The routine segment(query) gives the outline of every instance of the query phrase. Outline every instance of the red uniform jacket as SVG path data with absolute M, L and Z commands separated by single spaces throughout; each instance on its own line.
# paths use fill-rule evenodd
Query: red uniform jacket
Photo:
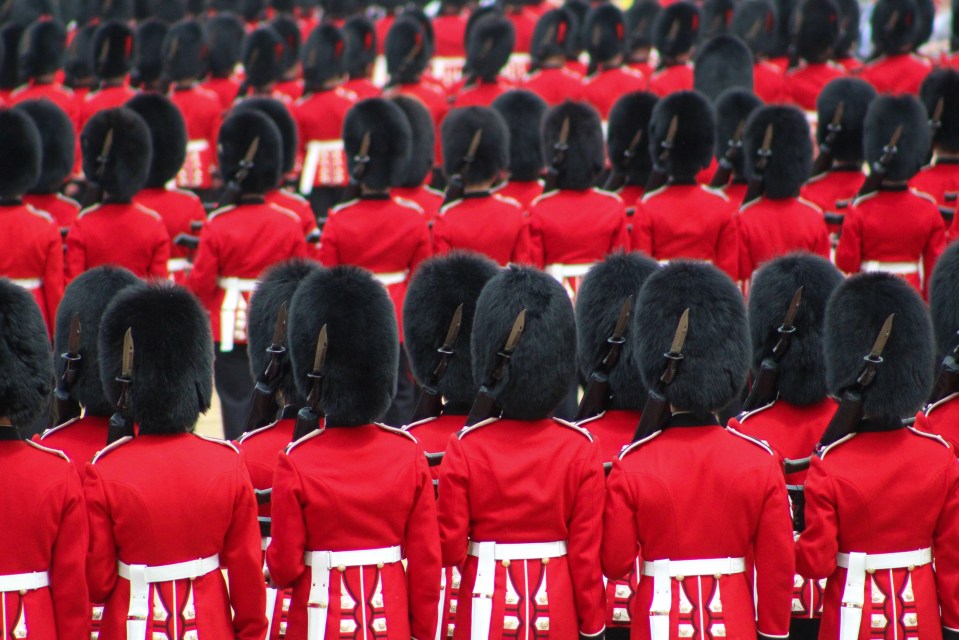
M 240 82 L 231 77 L 223 78 L 216 78 L 212 77 L 201 83 L 201 87 L 217 95 L 221 108 L 221 112 L 225 112 L 229 110 L 238 95 L 240 87 Z
M 664 97 L 672 93 L 680 91 L 687 91 L 693 89 L 693 65 L 690 63 L 686 63 L 665 67 L 655 71 L 649 79 L 649 90 L 660 97 Z
M 940 159 L 926 167 L 910 181 L 910 186 L 918 191 L 925 193 L 933 197 L 938 205 L 953 208 L 957 206 L 956 195 L 959 191 L 959 160 L 951 159 Z M 947 199 L 947 194 L 951 195 L 951 199 Z
M 168 278 L 167 262 L 170 255 L 170 239 L 163 221 L 159 214 L 137 203 L 115 203 L 105 202 L 83 210 L 66 237 L 66 277 L 68 282 L 88 269 L 104 264 L 112 264 L 125 267 L 141 278 Z
M 288 80 L 281 80 L 275 84 L 274 91 L 284 95 L 287 99 L 287 103 L 295 101 L 302 97 L 304 88 L 303 81 L 298 79 L 292 79 Z
M 858 59 L 851 56 L 835 59 L 834 61 L 845 69 L 849 73 L 858 73 L 863 66 L 863 63 Z
M 160 214 L 170 239 L 170 260 L 168 264 L 168 270 L 177 283 L 185 284 L 188 269 L 185 261 L 188 257 L 192 257 L 193 251 L 174 245 L 173 241 L 178 234 L 198 235 L 198 231 L 194 230 L 191 225 L 195 222 L 204 223 L 206 219 L 206 211 L 199 197 L 188 190 L 156 188 L 141 190 L 134 198 L 134 202 Z
M 46 447 L 62 451 L 67 455 L 77 468 L 78 478 L 82 480 L 85 476 L 85 471 L 87 463 L 91 462 L 96 454 L 107 446 L 107 441 L 109 425 L 109 417 L 85 415 L 46 430 L 42 435 L 37 436 L 33 439 Z
M 2 250 L 0 254 L 0 276 L 8 277 L 31 292 L 43 315 L 49 331 L 53 331 L 57 309 L 64 291 L 63 252 L 62 243 L 58 227 L 50 216 L 27 205 L 0 206 L 0 228 L 2 232 Z
M 716 577 L 710 575 L 671 579 L 670 638 L 685 637 L 708 621 L 714 636 L 717 625 L 725 625 L 725 637 L 744 639 L 755 638 L 757 631 L 765 635 L 784 637 L 788 634 L 794 566 L 792 552 L 792 528 L 779 459 L 764 445 L 734 431 L 721 428 L 716 421 L 687 415 L 672 416 L 669 427 L 626 448 L 614 465 L 607 484 L 602 553 L 603 568 L 609 578 L 617 578 L 644 561 L 755 558 L 758 612 L 754 605 L 752 571 Z M 633 639 L 644 640 L 650 637 L 650 610 L 653 594 L 653 579 L 644 575 L 630 609 Z
M 767 104 L 777 104 L 785 102 L 787 98 L 783 70 L 774 63 L 765 60 L 755 63 L 753 70 L 754 80 L 754 90 L 757 96 Z
M 396 95 L 406 95 L 417 98 L 422 101 L 429 111 L 437 128 L 445 117 L 449 109 L 447 98 L 444 92 L 434 84 L 422 80 L 418 83 L 398 84 L 392 86 L 384 92 L 384 96 L 389 97 Z
M 625 206 L 619 196 L 595 188 L 584 190 L 557 190 L 541 196 L 534 201 L 529 217 L 532 263 L 541 268 L 564 264 L 586 264 L 600 261 L 607 255 L 617 250 L 629 250 L 629 239 L 626 229 Z
M 302 640 L 306 638 L 306 606 L 311 584 L 311 570 L 304 565 L 304 552 L 364 550 L 400 546 L 407 561 L 406 573 L 400 562 L 377 566 L 351 567 L 330 573 L 330 606 L 325 637 L 366 639 L 374 619 L 385 623 L 385 632 L 374 636 L 385 640 L 432 639 L 436 635 L 441 567 L 440 550 L 433 485 L 423 451 L 413 437 L 399 430 L 373 424 L 360 426 L 318 430 L 293 444 L 279 457 L 272 500 L 273 540 L 266 554 L 272 578 L 279 587 L 293 586 L 293 597 L 287 639 Z M 352 630 L 352 635 L 340 635 L 343 630 Z
M 603 471 L 598 448 L 586 430 L 558 420 L 519 421 L 490 419 L 451 436 L 440 472 L 439 513 L 444 566 L 463 566 L 454 640 L 470 639 L 472 606 L 471 594 L 476 577 L 477 558 L 467 553 L 468 541 L 508 544 L 567 541 L 566 557 L 496 563 L 490 638 L 500 638 L 506 622 L 518 619 L 523 627 L 510 637 L 538 637 L 536 622 L 541 618 L 549 618 L 549 640 L 577 640 L 578 634 L 595 635 L 604 629 L 604 589 L 599 563 L 603 494 Z
M 194 580 L 179 580 L 152 584 L 149 606 L 153 613 L 147 616 L 147 637 L 155 631 L 172 635 L 195 629 L 199 637 L 232 638 L 239 640 L 261 640 L 266 632 L 265 597 L 255 499 L 243 458 L 232 444 L 187 433 L 168 435 L 141 435 L 133 439 L 123 438 L 100 453 L 88 467 L 84 484 L 91 529 L 91 542 L 87 560 L 87 576 L 92 601 L 106 603 L 100 637 L 104 640 L 126 638 L 126 624 L 130 603 L 130 582 L 118 576 L 118 562 L 162 566 L 216 555 L 229 577 L 229 593 L 222 573 L 215 570 Z
M 529 54 L 533 31 L 539 17 L 538 13 L 525 6 L 520 6 L 520 8 L 507 11 L 505 15 L 513 24 L 515 31 L 515 37 L 514 52 Z
M 80 103 L 72 90 L 58 82 L 42 84 L 32 80 L 27 84 L 21 86 L 12 93 L 10 99 L 10 104 L 15 105 L 28 100 L 45 99 L 52 101 L 63 110 L 74 124 L 75 131 L 79 132 L 80 118 Z
M 121 107 L 137 93 L 126 84 L 116 86 L 108 86 L 89 93 L 84 97 L 79 109 L 80 122 L 77 131 L 80 132 L 90 118 L 99 111 L 112 108 Z
M 72 226 L 80 212 L 80 205 L 76 201 L 57 193 L 51 194 L 28 194 L 23 196 L 23 202 L 38 210 L 45 212 L 52 217 L 61 231 L 67 230 Z
M 634 213 L 637 202 L 640 201 L 645 193 L 645 187 L 642 185 L 625 185 L 616 192 L 623 201 L 627 211 L 627 215 L 631 218 Z M 629 220 L 630 233 L 633 224 Z
M 414 436 L 420 444 L 425 454 L 432 454 L 445 453 L 450 437 L 465 427 L 466 414 L 442 414 L 434 418 L 429 418 L 407 425 L 403 429 Z M 433 479 L 438 481 L 440 474 L 440 466 L 430 466 L 430 472 Z
M 315 176 L 304 175 L 301 179 L 301 192 L 306 193 L 314 186 L 342 186 L 347 184 L 349 177 L 342 142 L 343 123 L 347 112 L 356 102 L 354 95 L 340 88 L 306 95 L 294 104 L 291 111 L 296 121 L 299 135 L 298 167 L 303 163 L 312 143 L 319 143 L 327 148 L 320 155 Z M 304 185 L 310 189 L 302 189 Z
M 739 233 L 739 279 L 746 281 L 759 266 L 766 261 L 793 251 L 802 250 L 829 258 L 830 242 L 822 211 L 813 204 L 800 198 L 771 199 L 762 197 L 752 201 L 741 208 L 736 220 Z
M 542 68 L 529 74 L 524 83 L 523 88 L 534 92 L 551 106 L 557 105 L 568 99 L 574 101 L 579 100 L 584 89 L 584 85 L 582 76 L 564 67 L 557 68 Z
M 376 35 L 378 54 L 382 55 L 389 30 L 395 22 L 397 16 L 391 12 L 383 16 L 375 22 L 374 28 Z
M 937 207 L 929 196 L 914 191 L 902 189 L 898 190 L 884 190 L 856 199 L 846 214 L 835 258 L 836 267 L 847 273 L 855 273 L 866 270 L 885 270 L 896 271 L 925 295 L 934 265 L 945 247 L 945 226 Z M 890 267 L 889 263 L 903 266 L 898 269 Z
M 272 204 L 295 213 L 301 225 L 304 237 L 308 236 L 318 229 L 315 216 L 309 203 L 305 198 L 284 189 L 276 189 L 265 194 L 265 199 L 268 204 Z
M 468 20 L 468 15 L 465 11 L 459 13 L 438 15 L 433 19 L 435 56 L 445 58 L 465 56 L 464 42 L 465 38 L 465 30 Z
M 503 78 L 497 78 L 497 82 L 487 82 L 480 80 L 469 86 L 463 84 L 450 94 L 454 96 L 452 107 L 480 106 L 489 107 L 496 98 L 513 87 Z
M 604 463 L 611 462 L 618 457 L 623 447 L 631 443 L 642 412 L 629 410 L 608 410 L 596 416 L 582 421 L 577 424 L 588 430 L 599 446 L 601 458 Z
M 444 254 L 454 249 L 465 249 L 483 253 L 504 267 L 507 263 L 531 263 L 529 226 L 522 206 L 516 201 L 497 194 L 483 192 L 469 194 L 442 207 L 433 225 L 432 236 L 434 254 Z
M 221 342 L 224 324 L 221 318 L 227 291 L 221 278 L 239 278 L 245 280 L 255 280 L 266 269 L 276 263 L 295 257 L 303 257 L 308 252 L 299 217 L 287 210 L 261 201 L 222 208 L 212 213 L 204 229 L 200 245 L 189 279 L 189 286 L 204 304 L 211 318 L 214 342 Z M 246 344 L 245 314 L 250 292 L 244 291 L 234 319 L 234 342 Z
M 902 552 L 934 547 L 936 570 L 931 565 L 867 572 L 859 638 L 890 637 L 941 638 L 941 625 L 954 629 L 959 627 L 959 467 L 952 452 L 942 439 L 905 428 L 888 429 L 886 425 L 876 425 L 875 431 L 865 431 L 861 422 L 859 433 L 846 437 L 826 449 L 819 458 L 814 456 L 806 481 L 805 529 L 796 542 L 797 571 L 803 576 L 827 580 L 820 638 L 838 638 L 841 599 L 846 580 L 846 570 L 837 566 L 837 552 L 874 554 Z
M 382 90 L 377 86 L 368 78 L 350 78 L 343 86 L 345 90 L 351 92 L 356 95 L 358 100 L 381 96 Z M 302 82 L 300 88 L 300 93 L 296 98 L 302 97 Z
M 789 94 L 788 100 L 806 112 L 815 112 L 817 97 L 824 86 L 834 79 L 846 75 L 845 69 L 832 62 L 810 64 L 804 63 L 787 71 L 785 85 Z
M 597 109 L 603 122 L 608 119 L 609 113 L 618 98 L 625 93 L 647 89 L 647 78 L 638 71 L 628 67 L 617 67 L 615 68 L 603 68 L 585 79 L 581 95 L 582 100 L 590 103 Z
M 655 72 L 655 68 L 648 58 L 645 60 L 632 60 L 634 61 L 627 60 L 626 65 L 632 69 L 638 71 L 648 78 Z
M 859 75 L 871 84 L 879 94 L 917 94 L 922 81 L 932 69 L 932 65 L 927 58 L 911 53 L 892 56 L 883 56 L 864 65 Z
M 519 181 L 511 180 L 502 184 L 494 189 L 495 193 L 505 198 L 509 198 L 517 201 L 524 210 L 528 212 L 531 208 L 534 200 L 543 194 L 544 184 L 541 180 L 529 181 Z
M 177 176 L 177 186 L 201 189 L 209 189 L 212 185 L 212 176 L 217 163 L 217 144 L 223 109 L 219 96 L 215 93 L 199 86 L 184 88 L 175 88 L 169 97 L 180 110 L 185 121 L 189 140 L 186 159 Z
M 953 452 L 959 455 L 959 400 L 959 394 L 952 394 L 939 401 L 930 405 L 922 412 L 916 416 L 915 426 L 917 430 L 941 436 L 947 442 L 952 446 Z
M 848 205 L 855 198 L 865 179 L 865 174 L 857 167 L 832 170 L 823 175 L 812 178 L 802 188 L 801 197 L 813 203 L 825 212 L 841 212 L 838 203 L 842 202 Z
M 394 187 L 390 190 L 393 197 L 403 200 L 413 202 L 421 208 L 428 224 L 432 225 L 434 220 L 438 215 L 444 199 L 444 193 L 432 189 L 426 185 L 418 187 Z
M 723 193 L 700 185 L 667 185 L 646 194 L 636 206 L 633 218 L 632 249 L 643 251 L 658 261 L 684 258 L 711 261 L 736 281 L 738 277 L 738 231 L 733 215 L 734 208 Z

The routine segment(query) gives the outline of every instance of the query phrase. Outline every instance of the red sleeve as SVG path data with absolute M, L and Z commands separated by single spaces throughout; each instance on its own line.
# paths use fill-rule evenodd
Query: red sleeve
M 813 252 L 829 260 L 830 254 L 831 244 L 829 236 L 829 232 L 824 219 L 817 229 L 817 236 L 815 246 Z
M 779 459 L 774 456 L 768 466 L 765 482 L 765 496 L 754 542 L 756 577 L 756 590 L 758 594 L 757 621 L 758 631 L 761 635 L 785 638 L 789 635 L 795 564 L 793 549 L 793 532 L 789 509 L 789 503 L 782 474 L 774 461 Z
M 68 283 L 85 271 L 87 262 L 86 255 L 86 248 L 79 222 L 75 222 L 70 229 L 66 238 L 65 271 L 65 282 Z
M 416 228 L 416 244 L 413 255 L 410 262 L 409 268 L 411 274 L 415 272 L 421 262 L 431 257 L 432 251 L 429 228 L 421 214 L 416 214 L 419 218 Z
M 86 573 L 90 600 L 94 603 L 104 603 L 109 595 L 114 589 L 118 580 L 117 567 L 118 558 L 112 525 L 112 518 L 110 508 L 100 476 L 95 465 L 87 464 L 83 488 L 86 501 L 90 534 L 86 565 Z
M 47 256 L 43 278 L 43 289 L 46 307 L 46 316 L 49 333 L 53 332 L 57 309 L 64 293 L 64 259 L 63 246 L 58 229 L 55 224 L 51 224 L 48 241 Z
M 600 549 L 603 528 L 604 472 L 598 444 L 590 441 L 588 455 L 579 461 L 578 488 L 574 498 L 568 528 L 568 560 L 581 634 L 592 637 L 605 629 L 605 589 L 600 563 Z
M 641 198 L 636 201 L 632 223 L 633 225 L 631 241 L 632 250 L 641 251 L 653 258 L 653 236 L 652 219 L 644 207 Z
M 153 256 L 148 271 L 148 275 L 154 278 L 165 279 L 169 278 L 168 265 L 168 261 L 170 257 L 170 246 L 171 242 L 168 234 L 163 226 L 162 222 L 158 222 L 156 235 L 154 242 Z
M 415 455 L 415 499 L 405 531 L 403 545 L 407 559 L 407 570 L 409 607 L 411 618 L 411 637 L 425 639 L 435 637 L 438 621 L 439 588 L 442 570 L 439 534 L 433 484 L 426 458 L 418 444 Z
M 442 255 L 447 253 L 452 249 L 449 240 L 446 236 L 446 226 L 445 219 L 441 214 L 434 219 L 432 229 L 432 246 L 434 255 Z
M 89 541 L 89 526 L 80 480 L 72 463 L 67 463 L 71 467 L 65 482 L 59 527 L 52 551 L 50 573 L 50 587 L 52 599 L 56 604 L 54 611 L 58 638 L 88 638 L 90 633 L 90 600 L 86 581 L 82 579 Z
M 621 462 L 618 458 L 613 461 L 613 467 L 607 482 L 603 528 L 601 561 L 604 575 L 611 579 L 621 579 L 629 573 L 640 551 L 637 527 L 636 502 L 632 494 L 627 475 L 623 470 Z
M 959 239 L 959 216 L 954 216 L 953 220 L 946 235 L 946 239 L 947 243 L 951 243 Z
M 840 270 L 848 274 L 854 274 L 860 271 L 862 261 L 861 252 L 861 220 L 857 209 L 850 208 L 843 219 L 842 230 L 836 250 L 835 263 Z
M 335 217 L 331 215 L 328 219 L 323 229 L 320 240 L 318 255 L 319 262 L 325 266 L 330 267 L 336 266 L 340 263 L 337 246 L 336 229 L 337 227 Z
M 510 261 L 515 264 L 533 264 L 533 259 L 531 253 L 530 224 L 525 217 L 517 234 L 515 245 L 511 254 Z
M 300 225 L 297 221 L 295 230 L 291 235 L 289 258 L 294 258 L 311 257 L 311 247 L 309 243 L 307 243 L 305 235 L 301 233 Z
M 443 566 L 462 566 L 467 554 L 470 516 L 469 491 L 469 469 L 462 443 L 457 434 L 452 434 L 449 440 L 440 470 L 438 514 Z
M 836 568 L 836 556 L 838 552 L 838 519 L 835 490 L 820 458 L 813 456 L 805 484 L 805 519 L 806 527 L 796 542 L 796 571 L 805 578 L 822 579 L 831 576 Z
M 531 210 L 528 225 L 530 241 L 529 244 L 529 255 L 532 265 L 541 269 L 545 267 L 545 242 L 538 212 L 538 207 L 534 204 Z
M 608 253 L 612 253 L 618 250 L 629 251 L 630 245 L 630 240 L 627 228 L 627 222 L 625 205 L 621 203 L 617 203 L 616 212 L 618 219 L 618 224 L 611 239 Z
M 748 225 L 743 222 L 743 214 L 739 214 L 735 217 L 734 221 L 738 234 L 738 273 L 736 280 L 749 281 L 754 268 L 751 252 L 751 244 Z
M 219 254 L 218 238 L 214 228 L 206 226 L 202 236 L 188 281 L 189 288 L 203 301 L 208 302 L 215 292 L 219 266 Z
M 305 501 L 302 482 L 294 464 L 287 453 L 280 453 L 273 481 L 273 491 L 271 499 L 272 539 L 266 553 L 266 562 L 273 582 L 280 588 L 289 587 L 305 571 L 304 554 L 306 550 L 306 528 L 301 506 Z
M 953 630 L 959 630 L 959 467 L 955 464 L 951 464 L 946 467 L 943 479 L 947 486 L 947 498 L 942 511 L 939 516 L 933 537 L 933 545 L 935 556 L 935 573 L 943 626 Z
M 932 227 L 922 254 L 924 272 L 923 291 L 924 298 L 928 300 L 929 284 L 935 265 L 945 248 L 946 243 L 945 236 L 945 226 L 943 221 L 937 210 L 931 215 Z
M 736 281 L 740 279 L 739 268 L 739 236 L 736 222 L 730 213 L 720 230 L 717 245 L 714 251 L 715 265 L 729 275 L 732 280 Z M 749 275 L 744 273 L 741 278 L 746 279 Z

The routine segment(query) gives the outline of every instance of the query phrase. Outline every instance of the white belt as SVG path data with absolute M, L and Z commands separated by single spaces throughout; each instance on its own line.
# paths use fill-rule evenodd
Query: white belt
M 401 548 L 397 546 L 384 548 L 336 552 L 326 551 L 307 551 L 304 556 L 305 565 L 312 567 L 311 585 L 307 607 L 308 620 L 307 635 L 308 640 L 323 640 L 325 637 L 329 603 L 329 572 L 335 567 L 343 571 L 346 567 L 357 567 L 397 563 L 403 560 Z
M 49 573 L 45 571 L 20 574 L 4 575 L 0 575 L 0 593 L 37 590 L 49 586 Z
M 210 147 L 209 141 L 204 139 L 199 140 L 192 140 L 188 141 L 186 149 L 188 153 L 201 153 L 207 151 Z
M 173 273 L 185 271 L 189 269 L 192 264 L 185 258 L 172 258 L 167 261 L 167 269 L 169 273 Z
M 650 618 L 651 640 L 667 640 L 670 636 L 670 613 L 672 601 L 672 579 L 681 577 L 711 575 L 715 576 L 736 574 L 745 572 L 745 558 L 730 558 L 682 560 L 672 561 L 667 559 L 643 562 L 642 575 L 653 577 L 653 596 L 650 609 Z
M 374 273 L 373 276 L 377 281 L 385 287 L 387 287 L 405 282 L 408 279 L 409 271 L 399 271 L 401 272 L 379 273 Z
M 299 189 L 302 194 L 309 196 L 317 182 L 317 173 L 321 166 L 321 162 L 324 156 L 333 156 L 341 159 L 344 152 L 344 146 L 341 140 L 319 141 L 315 140 L 307 143 L 305 156 L 301 173 Z M 332 186 L 338 186 L 345 179 L 345 175 L 340 175 L 342 162 L 338 160 L 336 170 L 326 183 L 321 180 L 321 184 L 328 184 Z
M 572 264 L 562 264 L 556 263 L 545 266 L 545 272 L 561 282 L 568 278 L 584 277 L 595 263 Z
M 118 561 L 118 575 L 130 582 L 130 601 L 127 619 L 127 640 L 146 640 L 147 619 L 150 613 L 149 598 L 149 584 L 188 579 L 192 580 L 218 570 L 220 566 L 218 554 L 209 557 L 173 564 L 156 566 L 138 565 L 129 565 Z
M 472 593 L 471 638 L 481 640 L 489 638 L 492 613 L 492 601 L 495 588 L 496 561 L 513 560 L 525 560 L 544 559 L 565 556 L 567 552 L 567 541 L 561 541 L 538 543 L 502 544 L 491 542 L 481 542 L 469 541 L 468 553 L 478 559 L 476 576 Z
M 27 279 L 10 279 L 11 283 L 27 290 L 36 290 L 41 288 L 43 281 L 39 278 L 31 278 Z
M 220 325 L 221 329 L 220 342 L 220 352 L 229 352 L 233 350 L 237 329 L 237 319 L 238 311 L 246 311 L 246 302 L 241 293 L 254 291 L 258 282 L 254 279 L 244 279 L 236 277 L 217 278 L 217 285 L 226 292 L 221 305 L 220 314 Z M 245 334 L 245 321 L 241 328 L 242 334 Z
M 850 553 L 837 553 L 836 565 L 847 569 L 846 581 L 842 598 L 839 640 L 854 640 L 858 638 L 865 599 L 865 573 L 880 570 L 917 567 L 929 564 L 932 560 L 932 552 L 930 547 L 912 551 L 880 554 Z
M 899 275 L 909 275 L 918 274 L 920 270 L 918 262 L 893 262 L 871 261 L 863 261 L 860 266 L 861 271 L 866 272 L 884 272 Z

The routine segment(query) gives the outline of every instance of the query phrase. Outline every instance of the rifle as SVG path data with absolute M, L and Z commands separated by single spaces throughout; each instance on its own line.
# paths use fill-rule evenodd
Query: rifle
M 607 409 L 612 397 L 609 374 L 618 362 L 625 339 L 624 335 L 627 328 L 632 307 L 633 295 L 629 295 L 624 302 L 612 333 L 607 340 L 609 347 L 606 354 L 590 375 L 586 389 L 573 422 L 578 422 L 602 413 Z
M 736 129 L 733 138 L 728 141 L 726 150 L 721 158 L 719 159 L 718 166 L 708 185 L 713 188 L 722 188 L 726 186 L 732 176 L 734 168 L 734 162 L 741 153 L 743 144 L 742 141 L 745 125 L 745 119 L 739 122 Z
M 811 465 L 812 456 L 807 456 L 807 457 L 795 459 L 791 459 L 787 458 L 783 460 L 785 474 L 792 474 L 808 470 Z M 907 418 L 902 420 L 903 426 L 911 426 L 915 424 L 915 417 Z
M 625 185 L 627 178 L 627 174 L 636 155 L 636 151 L 642 139 L 643 133 L 643 129 L 639 128 L 626 149 L 623 153 L 622 169 L 618 170 L 614 167 L 602 189 L 611 192 L 616 192 Z
M 775 401 L 779 393 L 778 384 L 780 373 L 780 364 L 789 347 L 792 337 L 796 331 L 794 323 L 801 301 L 803 288 L 801 285 L 796 291 L 790 303 L 782 323 L 776 330 L 779 336 L 777 343 L 775 344 L 769 357 L 762 359 L 760 370 L 748 395 L 743 404 L 743 412 L 748 412 L 767 405 Z
M 888 144 L 884 146 L 882 155 L 876 162 L 871 165 L 871 170 L 859 191 L 856 197 L 861 197 L 878 191 L 888 170 L 889 165 L 898 151 L 898 143 L 903 131 L 903 126 L 900 124 L 894 131 L 890 139 Z
M 503 349 L 498 352 L 496 365 L 488 380 L 481 386 L 478 392 L 464 426 L 471 426 L 494 416 L 498 398 L 509 381 L 508 366 L 521 338 L 525 328 L 526 309 L 522 309 L 517 316 Z
M 883 362 L 882 354 L 891 333 L 895 314 L 890 314 L 886 319 L 869 354 L 863 358 L 865 363 L 855 383 L 843 391 L 839 407 L 830 421 L 817 447 L 817 452 L 821 452 L 827 447 L 855 431 L 863 416 L 863 393 L 874 381 L 879 367 Z
M 248 148 L 244 157 L 241 161 L 238 168 L 233 177 L 228 183 L 224 189 L 217 207 L 218 208 L 235 205 L 237 204 L 242 193 L 242 184 L 245 179 L 254 166 L 254 160 L 260 143 L 260 139 L 257 135 L 252 141 Z
M 97 157 L 96 162 L 97 167 L 94 180 L 89 182 L 83 198 L 82 208 L 87 208 L 101 202 L 103 198 L 103 193 L 102 182 L 113 143 L 114 131 L 111 127 L 106 134 L 100 153 Z
M 633 441 L 638 441 L 664 428 L 670 415 L 670 406 L 665 394 L 666 389 L 674 380 L 678 370 L 679 364 L 683 357 L 682 351 L 687 337 L 689 317 L 688 307 L 681 316 L 676 329 L 670 350 L 664 354 L 666 361 L 666 367 L 659 381 L 658 388 L 649 388 L 647 398 L 638 426 L 634 434 Z
M 764 180 L 763 175 L 770 158 L 772 155 L 771 147 L 773 136 L 773 125 L 769 124 L 766 128 L 764 135 L 762 147 L 757 152 L 758 158 L 755 169 L 756 177 L 749 180 L 746 193 L 744 196 L 742 203 L 744 205 L 761 196 L 764 192 Z
M 361 194 L 362 180 L 365 174 L 370 161 L 369 151 L 371 143 L 371 136 L 369 130 L 363 135 L 358 153 L 354 156 L 355 166 L 348 185 L 344 190 L 340 202 L 348 202 L 357 199 Z
M 944 101 L 944 97 L 940 96 L 937 102 L 932 115 L 929 121 L 929 124 L 934 134 L 940 130 L 942 126 L 942 116 L 945 106 Z
M 132 328 L 128 328 L 124 336 L 122 355 L 121 374 L 114 379 L 121 384 L 121 390 L 116 405 L 117 411 L 110 417 L 107 440 L 108 445 L 124 437 L 133 437 L 135 434 L 133 421 L 129 418 L 128 411 L 130 406 L 132 377 L 134 357 L 134 348 L 132 336 Z
M 959 392 L 959 344 L 957 344 L 953 351 L 946 356 L 940 366 L 939 372 L 930 401 L 931 405 L 954 393 Z
M 254 388 L 247 420 L 245 430 L 249 431 L 266 425 L 273 421 L 279 408 L 276 400 L 277 390 L 276 386 L 286 351 L 284 344 L 287 322 L 287 303 L 283 302 L 278 313 L 271 345 L 266 350 L 270 356 L 270 360 L 266 369 L 258 378 Z
M 81 359 L 79 354 L 81 331 L 80 314 L 76 313 L 72 316 L 70 324 L 67 351 L 60 356 L 65 363 L 65 368 L 55 390 L 55 396 L 57 411 L 57 426 L 80 416 L 82 411 L 79 404 L 70 394 L 77 377 Z
M 565 162 L 569 147 L 568 142 L 570 130 L 570 122 L 568 117 L 563 120 L 557 141 L 553 146 L 554 154 L 547 172 L 544 183 L 544 193 L 548 193 L 557 190 L 560 171 Z
M 173 244 L 182 248 L 193 250 L 199 249 L 200 239 L 198 236 L 183 233 L 178 233 L 173 240 Z
M 324 414 L 321 404 L 322 389 L 324 378 L 323 370 L 328 347 L 327 332 L 327 325 L 323 324 L 319 333 L 315 354 L 313 370 L 307 376 L 312 382 L 311 390 L 308 397 L 306 405 L 297 414 L 293 437 L 294 442 L 319 428 L 319 420 Z
M 646 184 L 644 190 L 647 193 L 656 190 L 665 185 L 669 177 L 666 170 L 666 164 L 668 163 L 674 143 L 678 128 L 678 116 L 674 115 L 670 121 L 665 138 L 660 144 L 662 150 L 654 163 Z
M 443 343 L 437 350 L 436 362 L 429 379 L 421 388 L 419 397 L 412 418 L 412 422 L 417 422 L 428 418 L 432 418 L 440 415 L 442 411 L 442 397 L 437 386 L 444 376 L 455 353 L 453 347 L 458 336 L 462 320 L 463 304 L 459 304 L 455 311 Z
M 833 152 L 833 147 L 839 135 L 842 131 L 841 121 L 844 113 L 844 102 L 840 100 L 833 114 L 831 121 L 827 126 L 827 133 L 823 141 L 819 146 L 819 153 L 814 162 L 812 168 L 811 177 L 814 178 L 829 172 L 833 164 L 834 159 Z
M 472 138 L 466 154 L 463 158 L 458 171 L 451 176 L 447 185 L 443 205 L 448 204 L 450 202 L 461 199 L 464 195 L 465 187 L 463 176 L 475 160 L 479 145 L 482 139 L 482 129 L 477 129 Z

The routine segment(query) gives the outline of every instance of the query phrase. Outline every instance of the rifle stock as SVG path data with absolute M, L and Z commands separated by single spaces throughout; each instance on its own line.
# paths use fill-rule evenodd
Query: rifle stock
M 596 371 L 591 374 L 584 394 L 577 411 L 574 422 L 579 422 L 600 414 L 604 412 L 610 397 L 610 381 L 608 375 L 600 371 Z
M 416 422 L 438 416 L 442 413 L 443 402 L 442 401 L 442 396 L 438 389 L 433 386 L 427 385 L 422 387 L 420 393 L 411 421 Z
M 465 426 L 472 426 L 478 423 L 496 416 L 496 398 L 493 389 L 484 384 L 480 389 L 475 399 L 465 423 Z
M 633 443 L 642 439 L 664 428 L 670 415 L 670 408 L 669 403 L 665 395 L 658 391 L 650 390 L 648 393 L 641 417 L 633 437 Z
M 769 404 L 776 400 L 778 396 L 778 383 L 781 371 L 780 365 L 773 358 L 767 358 L 762 361 L 760 370 L 746 399 L 743 404 L 743 412 L 753 411 Z
M 839 406 L 829 423 L 823 435 L 817 448 L 820 451 L 850 434 L 854 433 L 863 416 L 863 393 L 857 389 L 847 389 L 842 395 Z
M 935 403 L 952 394 L 959 392 L 959 362 L 957 362 L 957 353 L 955 352 L 946 356 L 941 364 L 932 395 L 930 399 L 930 403 Z
M 57 412 L 57 426 L 81 416 L 81 408 L 78 402 L 71 397 L 71 390 L 78 374 L 81 356 L 71 349 L 61 355 L 61 359 L 65 361 L 66 366 L 54 392 Z

